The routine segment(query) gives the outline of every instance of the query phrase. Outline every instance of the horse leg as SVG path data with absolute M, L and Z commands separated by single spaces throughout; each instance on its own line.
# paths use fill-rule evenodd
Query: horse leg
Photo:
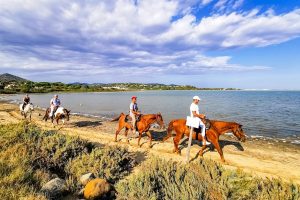
M 147 131 L 146 134 L 148 135 L 149 139 L 149 148 L 151 148 L 152 139 L 152 135 L 150 131 Z
M 174 144 L 174 148 L 173 152 L 179 154 L 180 154 L 180 151 L 178 147 L 179 145 L 180 140 L 182 139 L 183 133 L 177 132 L 176 130 L 176 135 L 173 139 Z
M 139 135 L 138 140 L 138 146 L 141 147 L 140 142 L 142 135 L 143 131 L 141 134 L 138 130 Z
M 164 142 L 171 137 L 172 137 L 172 131 L 173 131 L 171 126 L 169 125 L 168 129 L 167 130 L 167 135 L 163 138 L 163 142 Z
M 199 156 L 202 157 L 203 157 L 203 154 L 204 150 L 208 147 L 205 145 L 204 144 L 199 152 Z
M 31 112 L 29 116 L 30 121 L 31 123 Z
M 129 129 L 126 127 L 125 130 L 125 134 L 127 142 L 128 143 L 129 143 L 128 132 Z
M 123 125 L 121 124 L 119 124 L 119 126 L 117 130 L 116 129 L 115 138 L 115 142 L 117 142 L 117 136 L 123 128 Z
M 220 156 L 222 162 L 224 163 L 225 161 L 223 154 L 223 152 L 219 144 L 219 141 L 217 140 L 211 140 L 212 144 L 214 145 L 218 152 Z

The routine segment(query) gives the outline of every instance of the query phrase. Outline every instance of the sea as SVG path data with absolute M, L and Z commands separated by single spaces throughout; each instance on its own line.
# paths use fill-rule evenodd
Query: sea
M 101 118 L 103 120 L 108 120 L 118 116 L 121 112 L 128 113 L 131 99 L 133 95 L 138 97 L 137 101 L 139 109 L 142 113 L 161 113 L 166 124 L 173 119 L 185 118 L 189 113 L 189 107 L 192 101 L 193 95 L 198 95 L 202 99 L 199 104 L 200 112 L 205 114 L 207 118 L 212 119 L 228 121 L 234 121 L 242 124 L 247 135 L 254 138 L 276 138 L 284 142 L 289 141 L 296 144 L 300 144 L 300 91 L 246 91 L 240 90 L 238 91 L 158 91 L 114 92 L 69 93 L 58 93 L 60 99 L 63 107 L 70 109 L 73 114 L 79 114 Z M 30 94 L 31 100 L 34 105 L 41 108 L 49 107 L 49 102 L 55 93 L 49 93 L 45 94 Z M 23 95 L 18 94 L 12 95 L 1 96 L 2 99 L 9 100 L 15 103 L 21 103 Z

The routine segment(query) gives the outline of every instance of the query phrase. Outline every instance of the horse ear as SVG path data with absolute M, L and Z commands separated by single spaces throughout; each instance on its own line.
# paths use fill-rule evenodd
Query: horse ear
M 72 110 L 67 110 L 68 113 L 72 112 L 70 111 Z

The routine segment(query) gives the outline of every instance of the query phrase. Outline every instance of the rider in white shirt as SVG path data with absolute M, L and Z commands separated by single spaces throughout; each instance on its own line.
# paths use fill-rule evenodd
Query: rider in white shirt
M 199 107 L 198 105 L 200 100 L 201 100 L 198 96 L 194 96 L 193 98 L 193 102 L 190 107 L 190 111 L 191 117 L 198 117 L 200 121 L 200 125 L 199 125 L 201 128 L 201 134 L 203 138 L 203 145 L 207 145 L 210 144 L 210 143 L 206 141 L 205 134 L 206 129 L 205 125 L 202 120 L 203 118 L 204 120 L 205 116 L 204 114 L 200 114 L 199 111 Z
M 138 134 L 136 132 L 136 116 L 141 114 L 138 111 L 137 102 L 136 104 L 137 98 L 136 96 L 132 96 L 131 101 L 131 103 L 129 107 L 130 109 L 130 116 L 132 120 L 133 132 L 137 137 Z

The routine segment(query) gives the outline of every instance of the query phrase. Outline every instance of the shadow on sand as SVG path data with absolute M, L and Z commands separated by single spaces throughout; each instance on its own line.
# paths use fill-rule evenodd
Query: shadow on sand
M 72 123 L 75 125 L 73 126 L 82 127 L 94 127 L 102 125 L 102 121 L 80 121 Z

